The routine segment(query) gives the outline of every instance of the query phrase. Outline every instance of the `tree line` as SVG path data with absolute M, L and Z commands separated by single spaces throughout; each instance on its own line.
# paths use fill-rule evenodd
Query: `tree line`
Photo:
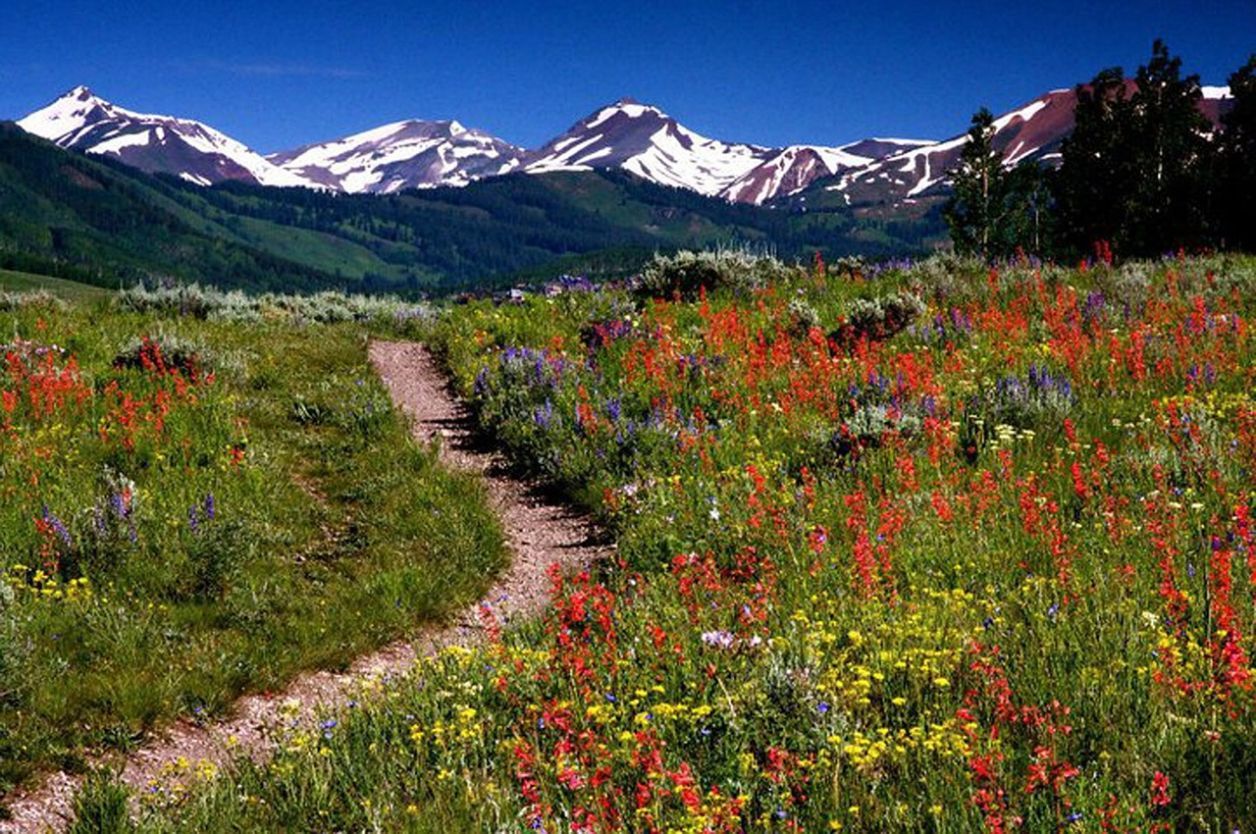
M 1198 75 L 1182 75 L 1182 61 L 1157 39 L 1150 60 L 1128 79 L 1121 68 L 1106 69 L 1076 88 L 1075 129 L 1063 142 L 1058 169 L 1030 160 L 1009 169 L 994 142 L 994 117 L 986 107 L 974 114 L 960 160 L 950 174 L 954 190 L 944 212 L 956 251 L 993 258 L 1025 253 L 1062 258 L 1095 253 L 1101 257 L 1147 257 L 1178 250 L 1230 249 L 1256 251 L 1256 53 L 1229 78 L 1231 105 L 1215 128 L 1199 109 L 1203 94 Z

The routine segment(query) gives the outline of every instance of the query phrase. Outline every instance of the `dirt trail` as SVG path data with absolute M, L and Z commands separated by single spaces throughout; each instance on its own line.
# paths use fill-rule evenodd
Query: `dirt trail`
M 418 657 L 449 645 L 474 643 L 483 634 L 480 611 L 487 606 L 501 623 L 540 614 L 549 603 L 548 570 L 556 564 L 565 572 L 588 565 L 606 553 L 586 518 L 553 502 L 507 473 L 499 453 L 479 447 L 463 405 L 451 394 L 445 377 L 426 348 L 413 342 L 372 342 L 369 356 L 394 401 L 412 419 L 414 436 L 422 442 L 437 443 L 443 464 L 482 476 L 504 529 L 513 562 L 479 603 L 464 610 L 447 625 L 428 629 L 411 640 L 399 641 L 358 659 L 344 672 L 315 672 L 299 676 L 280 692 L 241 698 L 224 720 L 203 724 L 179 720 L 124 759 L 99 759 L 122 767 L 121 779 L 137 790 L 144 791 L 181 760 L 195 767 L 203 761 L 221 766 L 242 752 L 260 760 L 271 747 L 269 728 L 291 719 L 294 702 L 299 703 L 299 715 L 308 720 L 323 710 L 339 708 L 360 691 L 362 682 L 405 674 Z M 71 822 L 73 798 L 82 778 L 59 771 L 45 778 L 42 784 L 10 800 L 10 820 L 0 821 L 0 834 L 64 831 Z

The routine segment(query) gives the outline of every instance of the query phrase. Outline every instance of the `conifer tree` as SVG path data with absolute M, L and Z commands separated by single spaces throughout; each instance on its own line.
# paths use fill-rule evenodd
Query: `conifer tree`
M 1008 210 L 1003 235 L 1007 254 L 1013 254 L 1018 251 L 1043 256 L 1052 250 L 1055 233 L 1054 208 L 1048 171 L 1037 161 L 1025 160 L 1007 173 L 1005 202 Z
M 1256 252 L 1256 54 L 1253 54 L 1245 65 L 1229 77 L 1229 85 L 1234 107 L 1223 118 L 1223 128 L 1220 139 L 1216 209 L 1221 242 L 1227 247 Z
M 1139 68 L 1136 77 L 1127 82 L 1119 68 L 1102 71 L 1089 84 L 1077 87 L 1076 127 L 1064 144 L 1056 191 L 1062 235 L 1075 250 L 1088 251 L 1100 241 L 1107 241 L 1122 256 L 1151 256 L 1182 247 L 1207 243 L 1207 175 L 1212 166 L 1213 151 L 1207 138 L 1209 124 L 1198 109 L 1201 93 L 1198 76 L 1181 76 L 1181 59 L 1171 55 L 1165 43 L 1155 41 L 1150 62 Z
M 1000 226 L 1005 215 L 1006 175 L 1002 163 L 1002 155 L 993 147 L 994 117 L 984 106 L 973 115 L 967 141 L 963 148 L 957 167 L 951 171 L 953 194 L 943 213 L 948 224 L 956 251 L 965 254 L 991 255 L 999 248 Z
M 1129 254 L 1154 255 L 1183 246 L 1197 246 L 1205 241 L 1206 175 L 1212 150 L 1207 138 L 1210 125 L 1198 108 L 1202 94 L 1198 75 L 1181 76 L 1181 59 L 1170 54 L 1166 45 L 1157 39 L 1150 62 L 1139 68 L 1136 78 L 1137 89 L 1130 98 L 1133 131 L 1130 151 L 1136 172 L 1124 219 L 1124 245 Z
M 1062 145 L 1062 164 L 1055 181 L 1055 194 L 1061 238 L 1065 245 L 1077 251 L 1088 252 L 1098 241 L 1112 241 L 1119 235 L 1133 177 L 1133 162 L 1128 153 L 1133 131 L 1132 111 L 1127 95 L 1128 86 L 1121 68 L 1109 68 L 1098 73 L 1091 82 L 1076 87 L 1075 128 Z

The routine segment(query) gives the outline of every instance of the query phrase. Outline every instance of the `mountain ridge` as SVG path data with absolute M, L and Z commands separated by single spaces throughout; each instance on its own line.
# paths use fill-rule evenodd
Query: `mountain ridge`
M 110 156 L 71 152 L 7 122 L 0 122 L 0 268 L 47 274 L 108 287 L 137 282 L 197 281 L 225 287 L 311 291 L 326 288 L 418 292 L 546 278 L 568 272 L 618 278 L 632 273 L 654 253 L 732 244 L 771 249 L 786 258 L 809 258 L 819 250 L 827 259 L 850 254 L 883 257 L 923 252 L 943 234 L 939 216 L 922 223 L 864 223 L 845 207 L 804 213 L 736 203 L 651 183 L 620 169 L 526 174 L 519 172 L 472 181 L 464 187 L 440 187 L 389 194 L 347 194 L 324 189 L 262 187 L 243 181 L 226 181 L 208 189 L 171 174 L 147 174 Z
M 621 168 L 660 185 L 680 187 L 733 202 L 764 203 L 800 190 L 815 180 L 865 165 L 886 154 L 923 144 L 927 141 L 869 138 L 837 146 L 799 144 L 773 147 L 708 138 L 691 130 L 657 107 L 626 97 L 595 111 L 543 146 L 528 150 L 454 120 L 409 119 L 377 126 L 349 135 L 263 155 L 199 121 L 179 117 L 139 113 L 107 101 L 81 85 L 18 121 L 19 126 L 64 148 L 113 157 L 149 173 L 170 173 L 202 186 L 231 181 L 293 187 L 323 188 L 351 193 L 393 193 L 410 188 L 466 185 L 471 181 L 521 170 L 531 173 Z
M 887 156 L 863 168 L 848 172 L 836 183 L 825 186 L 826 191 L 841 193 L 848 205 L 894 203 L 941 194 L 947 180 L 947 173 L 957 165 L 967 138 L 966 132 L 947 139 Z M 994 121 L 993 147 L 1004 155 L 1004 166 L 1010 167 L 1029 159 L 1051 165 L 1058 164 L 1062 142 L 1074 130 L 1077 99 L 1076 87 L 1052 90 L 1017 108 L 999 115 Z M 1228 87 L 1203 87 L 1198 109 L 1216 127 L 1230 100 Z M 1126 83 L 1132 89 L 1133 81 Z
M 352 193 L 392 194 L 407 190 L 461 185 L 518 171 L 530 174 L 620 169 L 659 185 L 677 187 L 733 203 L 770 204 L 807 193 L 819 183 L 850 205 L 892 205 L 942 194 L 967 136 L 963 133 L 938 141 L 870 137 L 839 145 L 796 144 L 774 147 L 710 138 L 690 129 L 658 107 L 627 96 L 594 111 L 542 146 L 529 150 L 454 120 L 409 119 L 263 156 L 202 122 L 176 117 L 138 113 L 108 102 L 81 85 L 18 121 L 19 126 L 62 147 L 112 157 L 147 172 L 173 174 L 200 186 L 231 181 Z M 994 141 L 1009 167 L 1027 159 L 1055 165 L 1062 140 L 1073 130 L 1076 89 L 1055 89 L 997 117 Z M 1200 109 L 1216 125 L 1227 104 L 1228 87 L 1204 86 Z
M 240 142 L 201 122 L 191 119 L 132 111 L 99 97 L 88 86 L 80 85 L 16 122 L 23 130 L 53 142 L 61 147 L 114 158 L 148 173 L 172 173 L 198 185 L 234 180 L 279 187 L 314 187 L 311 183 L 273 164 Z
M 391 193 L 408 188 L 466 184 L 474 179 L 507 173 L 517 168 L 524 151 L 483 131 L 465 127 L 456 120 L 431 120 L 410 119 L 383 125 L 354 134 L 266 155 L 266 160 L 296 175 L 334 189 L 351 193 Z
M 618 167 L 657 183 L 687 188 L 708 196 L 717 196 L 732 202 L 762 203 L 797 192 L 818 178 L 867 165 L 878 157 L 853 153 L 850 149 L 857 145 L 868 151 L 890 152 L 903 149 L 900 140 L 861 140 L 841 146 L 800 145 L 773 147 L 708 138 L 688 128 L 656 106 L 625 97 L 598 110 L 572 125 L 567 131 L 528 155 L 521 170 L 531 173 Z

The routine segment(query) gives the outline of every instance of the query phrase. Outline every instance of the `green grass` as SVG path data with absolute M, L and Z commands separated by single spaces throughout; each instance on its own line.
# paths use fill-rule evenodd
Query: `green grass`
M 0 551 L 5 593 L 0 607 L 0 792 L 47 768 L 82 768 L 88 751 L 130 748 L 146 732 L 177 716 L 218 715 L 241 693 L 277 689 L 302 669 L 341 667 L 359 655 L 442 617 L 477 598 L 506 559 L 499 528 L 478 480 L 441 469 L 432 452 L 415 444 L 367 361 L 367 333 L 363 324 L 305 325 L 272 314 L 266 323 L 211 322 L 119 312 L 108 303 L 81 302 L 68 307 L 35 303 L 0 313 L 0 333 L 67 349 L 54 363 L 61 375 L 75 356 L 78 379 L 54 413 L 40 416 L 22 405 L 0 417 Z M 115 365 L 130 342 L 149 334 L 168 349 L 197 351 L 213 383 Z M 0 391 L 47 386 L 1 374 Z M 67 538 L 38 527 L 47 512 L 67 527 Z M 125 518 L 112 508 L 124 491 L 130 498 Z M 154 424 L 157 397 L 166 397 L 161 427 Z M 137 404 L 128 429 L 122 396 Z
M 42 290 L 69 300 L 83 300 L 100 299 L 106 297 L 109 291 L 102 288 L 65 279 L 30 273 L 0 269 L 0 291 L 18 292 Z

